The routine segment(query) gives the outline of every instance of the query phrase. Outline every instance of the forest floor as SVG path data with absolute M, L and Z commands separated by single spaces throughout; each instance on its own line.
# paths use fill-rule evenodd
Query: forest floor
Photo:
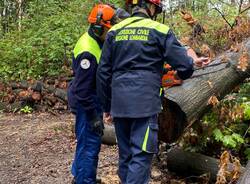
M 72 115 L 67 113 L 59 115 L 52 115 L 48 113 L 20 114 L 10 114 L 0 113 L 0 184 L 70 184 L 72 179 L 70 172 L 71 165 L 75 147 L 74 133 L 73 129 L 74 119 Z M 103 184 L 118 184 L 119 180 L 116 171 L 117 173 L 118 154 L 116 146 L 112 146 L 102 145 L 98 169 L 98 173 L 102 179 Z M 155 161 L 152 171 L 153 178 L 151 184 L 173 183 L 170 180 L 174 181 L 168 173 L 163 173 L 159 168 L 159 162 Z

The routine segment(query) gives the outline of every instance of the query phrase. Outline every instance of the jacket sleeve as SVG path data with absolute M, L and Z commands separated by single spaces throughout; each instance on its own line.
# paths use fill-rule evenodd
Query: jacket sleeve
M 97 94 L 100 100 L 103 110 L 103 112 L 110 112 L 111 106 L 111 92 L 112 72 L 112 34 L 110 31 L 107 35 L 106 39 L 103 46 L 102 53 L 99 66 L 98 65 L 97 74 L 97 78 L 96 76 L 97 82 L 96 81 L 97 86 Z
M 70 107 L 74 109 L 77 108 L 77 107 L 78 102 L 86 111 L 91 111 L 95 109 L 96 105 L 94 97 L 96 94 L 95 88 L 96 86 L 95 81 L 96 83 L 96 78 L 97 62 L 94 56 L 88 52 L 84 52 L 76 57 L 75 59 L 73 56 L 73 62 L 72 66 L 74 74 L 74 78 L 69 89 L 69 104 L 73 106 L 74 107 Z M 72 104 L 71 101 L 75 101 Z
M 193 72 L 193 59 L 187 55 L 187 51 L 185 47 L 183 47 L 179 41 L 177 39 L 172 31 L 168 31 L 168 32 L 163 44 L 164 50 L 164 57 L 168 64 L 170 64 L 173 69 L 176 70 L 179 77 L 184 80 L 192 76 Z

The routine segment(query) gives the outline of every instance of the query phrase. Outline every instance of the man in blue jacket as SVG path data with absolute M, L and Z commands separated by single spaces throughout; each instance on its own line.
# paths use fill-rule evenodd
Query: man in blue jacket
M 74 78 L 70 84 L 68 90 L 68 99 L 69 105 L 76 118 L 75 130 L 77 142 L 75 156 L 72 168 L 72 173 L 74 177 L 74 183 L 81 184 L 96 184 L 96 172 L 98 161 L 98 155 L 100 151 L 101 142 L 101 138 L 103 131 L 102 113 L 99 102 L 96 95 L 96 72 L 100 57 L 103 44 L 107 31 L 121 18 L 127 15 L 120 9 L 116 9 L 108 5 L 102 4 L 98 4 L 92 9 L 87 21 L 90 23 L 90 27 L 87 33 L 83 34 L 81 38 L 78 41 L 74 49 L 73 64 L 72 66 L 74 74 Z
M 173 69 L 177 71 L 178 77 L 184 80 L 190 77 L 193 72 L 193 64 L 201 66 L 208 61 L 207 58 L 189 57 L 185 48 L 180 44 L 171 30 L 165 25 L 152 20 L 161 10 L 161 0 L 143 0 L 137 1 L 133 0 L 135 8 L 131 17 L 112 27 L 108 33 L 104 44 L 101 58 L 97 73 L 97 91 L 101 101 L 104 112 L 104 120 L 111 120 L 111 114 L 114 119 L 119 149 L 119 169 L 118 174 L 122 184 L 148 184 L 150 176 L 150 168 L 153 155 L 157 152 L 158 130 L 157 116 L 161 109 L 161 100 L 160 96 L 161 80 L 164 61 L 171 65 Z

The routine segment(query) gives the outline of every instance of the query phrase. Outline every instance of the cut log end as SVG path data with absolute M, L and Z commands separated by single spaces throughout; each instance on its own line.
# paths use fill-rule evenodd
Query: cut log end
M 166 98 L 164 98 L 162 103 L 163 109 L 161 113 L 159 115 L 159 130 L 160 128 L 159 135 L 159 140 L 164 141 L 162 142 L 170 143 L 176 141 L 182 134 L 184 130 L 187 125 L 187 119 L 185 114 L 181 109 L 178 104 Z

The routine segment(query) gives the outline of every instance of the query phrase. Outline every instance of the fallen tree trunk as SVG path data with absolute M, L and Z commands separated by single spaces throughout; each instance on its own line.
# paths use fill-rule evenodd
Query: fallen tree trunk
M 159 117 L 160 130 L 159 133 L 159 139 L 164 142 L 169 143 L 176 141 L 180 136 L 187 125 L 199 119 L 207 110 L 211 106 L 207 103 L 211 96 L 215 96 L 220 99 L 222 98 L 239 84 L 243 82 L 245 78 L 250 77 L 250 57 L 248 53 L 250 53 L 250 38 L 243 43 L 239 52 L 227 52 L 221 56 L 217 57 L 210 67 L 195 71 L 193 76 L 191 79 L 187 80 L 180 86 L 170 88 L 165 90 L 165 97 L 163 101 L 163 110 Z M 39 81 L 30 87 L 33 91 L 41 93 L 48 97 L 48 94 L 53 95 L 51 100 L 49 100 L 52 106 L 57 103 L 53 96 L 58 98 L 65 104 L 67 104 L 67 95 L 66 90 L 60 89 L 50 85 L 46 85 Z M 245 71 L 237 69 L 238 63 L 244 52 L 246 54 L 245 61 L 248 65 Z M 29 84 L 26 82 L 19 84 L 12 84 L 12 89 L 25 89 L 29 88 Z M 30 93 L 27 97 L 31 97 Z
M 167 165 L 169 170 L 173 172 L 179 173 L 184 176 L 188 176 L 193 175 L 198 176 L 202 175 L 206 173 L 210 176 L 210 181 L 216 181 L 218 170 L 219 172 L 219 160 L 211 157 L 200 154 L 187 152 L 177 148 L 174 149 L 167 153 Z M 229 163 L 228 166 L 228 171 L 231 172 L 233 171 L 233 164 Z M 241 170 L 242 174 L 245 170 L 242 166 Z
M 228 52 L 216 59 L 213 63 L 218 63 L 223 63 L 210 67 L 206 68 L 202 70 L 196 71 L 191 79 L 185 81 L 183 85 L 165 90 L 165 97 L 163 101 L 163 110 L 159 117 L 159 122 L 160 126 L 159 133 L 159 139 L 164 142 L 170 143 L 178 139 L 187 125 L 199 119 L 211 106 L 208 102 L 211 96 L 215 96 L 219 99 L 223 98 L 228 93 L 250 76 L 250 58 L 248 54 L 247 61 L 248 66 L 245 71 L 236 68 L 244 50 L 245 53 L 250 53 L 250 38 L 243 44 L 241 51 L 237 52 Z M 170 170 L 180 173 L 189 173 L 200 175 L 209 172 L 212 180 L 215 181 L 218 170 L 219 160 L 199 154 L 191 153 L 186 152 L 174 149 L 168 155 L 168 166 Z M 232 170 L 233 166 L 229 164 L 229 170 Z M 227 58 L 228 62 L 224 63 L 221 62 Z M 109 129 L 109 131 L 114 131 L 114 129 Z M 247 178 L 248 176 L 243 175 Z
M 218 170 L 219 172 L 219 160 L 211 157 L 196 153 L 187 152 L 182 150 L 178 148 L 175 148 L 171 150 L 171 151 L 167 153 L 167 167 L 169 171 L 173 172 L 178 173 L 183 176 L 191 176 L 189 175 L 200 177 L 201 175 L 208 174 L 210 182 L 212 182 L 216 181 Z M 104 135 L 101 141 L 105 144 L 112 145 L 116 144 L 116 140 L 114 132 L 114 127 L 109 125 L 105 125 Z M 247 166 L 246 169 L 243 167 L 241 169 L 242 176 L 243 175 L 241 179 L 237 184 L 246 184 L 246 181 L 250 181 L 250 161 Z M 229 163 L 228 166 L 228 172 L 232 172 L 234 167 L 233 164 Z
M 197 120 L 212 106 L 208 104 L 209 99 L 213 96 L 215 96 L 219 99 L 221 99 L 238 85 L 244 81 L 248 77 L 250 77 L 250 38 L 242 44 L 241 49 L 237 52 L 232 52 L 228 51 L 221 56 L 217 57 L 210 67 L 206 67 L 206 68 L 195 71 L 191 79 L 186 80 L 181 86 L 173 87 L 165 90 L 165 98 L 163 102 L 163 110 L 159 117 L 160 130 L 159 135 L 159 139 L 165 142 L 169 143 L 173 142 L 178 139 L 187 125 L 192 123 Z M 242 66 L 239 66 L 239 61 L 243 62 L 243 59 L 247 66 L 245 70 L 246 71 L 242 71 Z
M 244 173 L 237 183 L 238 184 L 246 184 L 250 183 L 250 162 L 249 160 Z
M 104 144 L 111 145 L 115 145 L 117 142 L 114 128 L 113 126 L 105 124 L 104 135 L 102 137 L 102 143 Z
M 188 122 L 191 123 L 200 118 L 206 111 L 209 107 L 208 101 L 211 96 L 215 95 L 219 98 L 223 97 L 233 89 L 240 83 L 245 79 L 250 76 L 250 68 L 249 66 L 246 71 L 237 70 L 237 64 L 239 59 L 242 53 L 242 51 L 236 53 L 228 52 L 223 56 L 217 58 L 213 64 L 222 62 L 223 59 L 228 58 L 228 62 L 217 65 L 213 67 L 208 67 L 201 71 L 196 71 L 191 79 L 185 81 L 183 85 L 178 87 L 175 87 L 165 90 L 165 97 L 163 101 L 163 110 L 159 117 L 159 122 L 160 126 L 159 133 L 159 139 L 164 142 L 172 142 L 178 139 L 182 133 Z M 104 139 L 106 143 L 111 144 L 115 144 L 116 142 L 115 135 L 114 130 L 115 129 L 109 126 L 108 128 L 104 130 Z M 250 53 L 250 38 L 248 41 L 244 43 L 243 49 L 247 49 L 247 52 Z M 250 57 L 248 57 L 248 63 L 250 67 L 250 58 Z
M 161 114 L 160 112 L 159 119 L 160 128 L 159 131 L 159 139 L 164 142 L 169 143 L 174 141 L 178 139 L 187 125 L 199 119 L 208 109 L 211 105 L 207 104 L 210 97 L 214 95 L 220 99 L 222 98 L 239 84 L 243 82 L 247 77 L 250 77 L 250 56 L 248 56 L 248 68 L 244 71 L 237 69 L 239 59 L 242 55 L 243 50 L 248 53 L 250 53 L 250 39 L 249 39 L 241 45 L 243 45 L 241 51 L 237 52 L 227 52 L 222 56 L 218 57 L 212 64 L 223 63 L 212 67 L 208 67 L 198 71 L 195 71 L 193 77 L 190 79 L 185 81 L 181 86 L 171 88 L 165 90 L 165 97 L 163 100 L 163 110 Z M 109 144 L 116 143 L 116 139 L 111 136 L 115 136 L 114 128 L 108 127 L 104 132 L 105 141 Z M 228 62 L 224 62 L 225 58 L 227 58 Z
M 165 97 L 163 101 L 163 110 L 159 117 L 159 121 L 160 127 L 159 136 L 159 140 L 169 143 L 178 139 L 187 125 L 199 119 L 207 110 L 210 106 L 208 102 L 211 96 L 215 96 L 221 99 L 239 84 L 243 82 L 248 77 L 250 77 L 250 58 L 248 54 L 247 60 L 248 66 L 245 71 L 237 69 L 238 62 L 243 52 L 250 53 L 250 39 L 249 39 L 242 44 L 242 49 L 238 52 L 228 52 L 216 59 L 213 63 L 219 64 L 211 67 L 204 68 L 204 69 L 195 71 L 193 77 L 190 79 L 185 81 L 181 86 L 171 88 L 165 90 Z M 178 150 L 173 150 L 168 155 L 168 166 L 170 170 L 180 173 L 184 173 L 190 171 L 194 174 L 200 175 L 204 173 L 210 172 L 212 180 L 215 178 L 218 171 L 218 160 L 198 154 L 185 152 Z M 67 98 L 66 91 L 55 87 L 42 85 L 39 83 L 32 88 L 33 91 L 44 92 L 52 94 L 60 99 L 65 103 L 67 103 Z M 115 132 L 113 127 L 106 125 L 104 131 L 103 142 L 107 144 L 116 144 Z M 249 177 L 249 164 L 248 164 L 246 173 L 239 184 L 243 184 Z M 26 89 L 30 87 L 24 82 L 21 86 L 13 85 L 12 89 Z M 227 62 L 223 63 L 226 57 Z M 50 101 L 54 101 L 53 97 Z

